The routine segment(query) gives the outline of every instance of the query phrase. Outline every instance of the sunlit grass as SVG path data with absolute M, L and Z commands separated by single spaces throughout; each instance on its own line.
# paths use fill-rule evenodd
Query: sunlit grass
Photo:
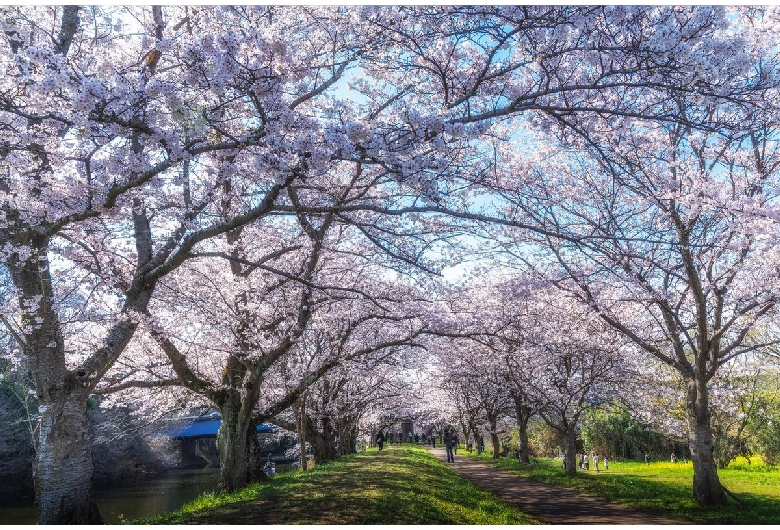
M 695 504 L 692 493 L 693 468 L 691 463 L 652 462 L 648 465 L 638 462 L 610 462 L 608 470 L 580 472 L 573 478 L 567 477 L 563 472 L 561 460 L 543 459 L 532 459 L 532 465 L 522 465 L 516 458 L 501 458 L 495 461 L 486 453 L 478 457 L 473 452 L 471 456 L 526 477 L 571 488 L 621 504 L 664 515 L 668 517 L 705 524 L 775 524 L 780 522 L 780 472 L 776 466 L 767 466 L 759 459 L 751 460 L 750 466 L 745 459 L 739 459 L 732 465 L 718 473 L 722 484 L 739 498 L 742 504 L 730 498 L 728 506 L 716 508 L 700 508 Z
M 351 455 L 305 472 L 280 473 L 269 483 L 255 484 L 231 495 L 207 495 L 199 498 L 168 515 L 136 522 L 143 524 L 441 524 L 535 524 L 537 520 L 489 493 L 481 491 L 432 456 L 425 449 L 412 445 L 386 447 L 381 453 L 374 449 L 358 455 Z

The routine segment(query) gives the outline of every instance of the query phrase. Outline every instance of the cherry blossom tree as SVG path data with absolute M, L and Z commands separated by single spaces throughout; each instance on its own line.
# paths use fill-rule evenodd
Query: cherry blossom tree
M 552 428 L 556 430 L 564 441 L 567 473 L 576 473 L 576 439 L 582 414 L 588 409 L 619 394 L 623 380 L 630 375 L 630 367 L 622 362 L 624 342 L 615 332 L 606 327 L 587 306 L 544 282 L 532 282 L 506 279 L 493 284 L 472 289 L 469 308 L 480 315 L 482 334 L 478 341 L 490 360 L 489 372 L 479 372 L 477 379 L 491 380 L 489 373 L 493 373 L 494 384 L 493 403 L 482 400 L 483 407 L 503 405 L 502 415 L 515 415 L 521 443 L 519 450 L 527 452 L 527 423 L 533 415 L 538 415 Z M 494 426 L 490 431 L 494 441 L 494 457 L 498 438 Z M 488 417 L 499 416 L 486 410 Z
M 92 465 L 87 437 L 85 400 L 130 341 L 160 279 L 180 266 L 200 242 L 237 228 L 268 213 L 281 189 L 310 169 L 315 143 L 332 146 L 314 132 L 318 126 L 308 109 L 358 56 L 347 38 L 321 47 L 321 39 L 333 37 L 335 11 L 290 11 L 279 17 L 273 9 L 202 10 L 197 8 L 3 8 L 5 47 L 2 57 L 2 164 L 2 256 L 14 285 L 14 302 L 3 310 L 4 319 L 32 366 L 41 414 L 36 470 L 36 488 L 42 523 L 96 522 L 101 519 L 91 498 Z M 238 190 L 253 190 L 228 219 L 213 217 L 215 204 Z M 307 44 L 294 55 L 279 36 L 291 38 L 293 27 Z M 59 281 L 61 270 L 71 268 L 80 280 L 69 286 Z M 81 308 L 68 303 L 79 297 Z M 357 31 L 355 23 L 341 27 Z
M 412 406 L 419 397 L 404 376 L 406 366 L 419 354 L 419 346 L 413 341 L 404 344 L 400 341 L 390 347 L 380 343 L 375 347 L 370 347 L 371 341 L 367 341 L 361 345 L 361 354 L 348 359 L 326 374 L 306 391 L 306 413 L 304 417 L 306 438 L 311 443 L 315 462 L 326 461 L 341 455 L 355 452 L 356 443 L 362 432 L 370 437 L 390 427 L 389 418 L 393 417 L 392 412 L 404 407 L 398 403 L 405 403 L 406 407 Z M 333 440 L 338 440 L 338 449 L 334 447 Z
M 317 386 L 319 394 L 309 387 L 334 369 L 344 370 L 343 363 L 410 343 L 421 330 L 413 316 L 400 309 L 390 310 L 399 303 L 370 293 L 364 282 L 373 281 L 374 287 L 389 288 L 380 281 L 364 277 L 350 286 L 344 273 L 346 263 L 325 259 L 331 262 L 326 268 L 313 266 L 320 261 L 322 248 L 316 244 L 308 252 L 300 253 L 303 262 L 296 264 L 291 252 L 284 253 L 284 264 L 260 260 L 253 262 L 252 253 L 247 252 L 244 264 L 257 263 L 264 275 L 255 270 L 243 278 L 237 291 L 234 285 L 216 294 L 201 294 L 199 298 L 210 303 L 196 328 L 203 339 L 196 339 L 167 330 L 188 327 L 182 322 L 170 320 L 165 329 L 153 324 L 152 334 L 167 356 L 176 377 L 144 381 L 125 379 L 119 386 L 145 386 L 181 384 L 204 397 L 223 413 L 219 441 L 223 487 L 230 491 L 244 485 L 251 476 L 251 451 L 247 445 L 254 437 L 252 426 L 265 421 L 279 421 L 292 405 L 305 406 L 311 413 L 315 395 L 323 395 L 325 409 L 335 402 L 347 406 L 351 402 L 338 399 L 344 388 L 355 384 L 345 375 L 340 381 L 329 377 Z M 331 455 L 332 451 L 314 442 L 312 427 L 305 425 L 305 436 L 316 447 L 315 456 Z M 175 312 L 191 323 L 196 314 L 180 309 Z M 214 305 L 214 298 L 241 302 L 236 306 L 233 301 L 223 308 Z M 328 418 L 345 418 L 345 412 L 338 407 Z M 357 417 L 349 421 L 351 434 L 357 424 Z M 217 313 L 224 313 L 227 317 L 218 322 Z M 163 311 L 175 306 L 172 299 Z M 345 431 L 346 423 L 335 427 Z M 329 433 L 329 425 L 324 425 L 324 432 Z M 161 369 L 155 364 L 155 374 Z
M 490 436 L 493 449 L 493 459 L 500 457 L 500 445 L 499 436 L 506 424 L 506 420 L 513 412 L 513 402 L 508 392 L 509 388 L 504 376 L 503 367 L 493 362 L 492 352 L 482 345 L 469 341 L 463 341 L 460 348 L 452 348 L 457 357 L 449 361 L 449 376 L 452 394 L 457 403 L 469 403 L 477 408 L 480 423 Z
M 695 468 L 694 495 L 702 506 L 726 502 L 712 455 L 708 384 L 729 361 L 771 343 L 745 340 L 777 305 L 775 224 L 754 213 L 776 202 L 777 155 L 775 133 L 762 122 L 750 121 L 741 130 L 727 134 L 701 132 L 682 125 L 668 126 L 625 121 L 617 131 L 608 126 L 598 136 L 598 146 L 569 137 L 566 150 L 546 149 L 544 167 L 537 164 L 523 184 L 505 197 L 535 229 L 535 239 L 551 259 L 545 265 L 558 268 L 553 278 L 600 314 L 603 320 L 646 352 L 674 368 L 686 381 L 690 448 Z M 684 121 L 692 119 L 694 105 L 682 100 L 679 111 Z
M 522 463 L 530 464 L 530 455 L 528 443 L 528 424 L 532 417 L 537 414 L 538 403 L 533 388 L 529 381 L 534 376 L 524 357 L 516 355 L 518 343 L 522 341 L 523 331 L 528 304 L 526 300 L 530 294 L 526 287 L 521 283 L 507 279 L 486 281 L 481 285 L 472 285 L 464 298 L 471 312 L 477 315 L 474 324 L 480 346 L 490 351 L 494 368 L 503 377 L 506 390 L 510 399 L 514 406 L 514 418 L 518 433 L 517 457 Z

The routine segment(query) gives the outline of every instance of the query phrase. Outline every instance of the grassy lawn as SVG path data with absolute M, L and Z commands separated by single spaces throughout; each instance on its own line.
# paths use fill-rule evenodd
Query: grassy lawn
M 479 490 L 438 461 L 424 449 L 410 444 L 390 446 L 379 452 L 375 449 L 356 455 L 350 455 L 308 471 L 278 474 L 270 483 L 254 484 L 230 496 L 206 495 L 182 507 L 179 511 L 152 519 L 134 522 L 142 524 L 459 524 L 491 525 L 496 524 L 536 524 L 537 520 L 490 494 Z
M 526 477 L 571 488 L 624 505 L 638 508 L 681 520 L 686 520 L 701 524 L 777 524 L 780 520 L 780 469 L 776 466 L 765 466 L 759 461 L 753 460 L 751 466 L 742 458 L 728 468 L 718 471 L 721 483 L 742 500 L 742 506 L 729 497 L 728 507 L 705 509 L 696 506 L 692 497 L 692 485 L 693 469 L 691 463 L 652 462 L 649 466 L 638 462 L 609 462 L 609 471 L 594 472 L 592 464 L 589 472 L 578 472 L 575 478 L 565 477 L 560 460 L 534 458 L 530 466 L 521 465 L 515 458 L 501 458 L 494 461 L 487 452 L 478 457 L 473 452 L 470 456 Z M 458 454 L 470 454 L 459 449 Z

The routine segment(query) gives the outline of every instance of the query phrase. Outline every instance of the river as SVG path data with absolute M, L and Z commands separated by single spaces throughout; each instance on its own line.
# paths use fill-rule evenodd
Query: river
M 208 468 L 195 470 L 175 470 L 162 475 L 137 481 L 133 483 L 121 483 L 95 486 L 94 496 L 102 517 L 107 524 L 115 524 L 125 521 L 155 516 L 173 511 L 202 494 L 213 491 L 219 483 L 219 468 Z M 38 510 L 33 501 L 32 495 L 16 496 L 0 495 L 0 524 L 37 524 Z

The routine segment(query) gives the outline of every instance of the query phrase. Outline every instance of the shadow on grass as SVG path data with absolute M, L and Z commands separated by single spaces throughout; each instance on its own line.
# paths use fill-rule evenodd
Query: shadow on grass
M 267 484 L 253 485 L 237 495 L 242 498 L 216 497 L 209 506 L 198 500 L 169 515 L 141 522 L 156 524 L 467 524 L 528 524 L 536 521 L 493 495 L 479 490 L 438 461 L 422 448 L 412 445 L 387 447 L 383 452 L 374 451 L 348 456 L 305 472 L 280 474 Z
M 780 502 L 775 498 L 752 493 L 737 493 L 740 504 L 729 498 L 729 504 L 723 507 L 703 508 L 696 505 L 692 493 L 692 476 L 680 475 L 670 478 L 664 470 L 642 474 L 616 471 L 614 465 L 609 471 L 595 472 L 578 472 L 575 477 L 568 477 L 564 472 L 559 461 L 543 459 L 533 459 L 532 465 L 523 465 L 513 458 L 502 458 L 494 460 L 488 456 L 472 456 L 483 462 L 541 482 L 563 486 L 613 502 L 676 519 L 703 524 L 776 524 L 780 519 Z M 774 486 L 780 488 L 780 475 Z M 728 486 L 728 479 L 722 476 L 722 482 Z

